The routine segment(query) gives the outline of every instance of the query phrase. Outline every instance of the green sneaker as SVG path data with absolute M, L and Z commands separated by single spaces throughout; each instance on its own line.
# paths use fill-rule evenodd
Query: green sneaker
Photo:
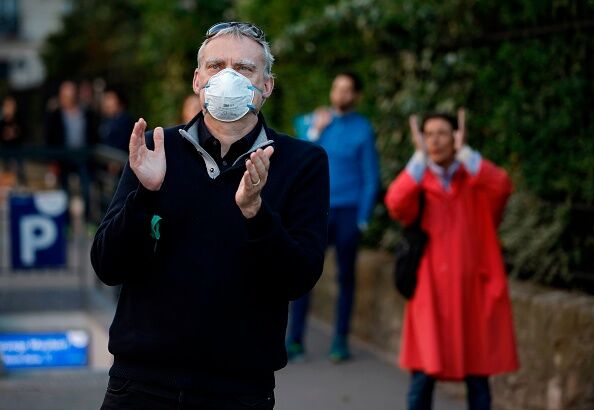
M 329 355 L 329 359 L 334 363 L 340 363 L 350 359 L 351 357 L 350 351 L 348 345 L 347 336 L 336 336 L 333 341 Z
M 302 343 L 294 342 L 288 342 L 286 346 L 288 361 L 292 363 L 299 363 L 305 361 L 305 350 Z

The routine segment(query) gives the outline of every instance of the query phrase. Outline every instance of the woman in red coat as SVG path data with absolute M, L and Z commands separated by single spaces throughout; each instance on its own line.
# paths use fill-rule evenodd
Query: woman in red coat
M 411 117 L 410 122 L 416 151 L 406 167 L 391 184 L 386 195 L 385 202 L 391 216 L 405 225 L 411 224 L 416 218 L 419 208 L 419 193 L 424 191 L 425 203 L 421 225 L 429 237 L 418 271 L 417 287 L 406 308 L 399 364 L 413 373 L 408 399 L 409 410 L 430 409 L 435 380 L 464 380 L 467 385 L 469 409 L 490 409 L 491 398 L 487 376 L 516 370 L 518 366 L 510 304 L 503 261 L 497 235 L 497 230 L 505 204 L 512 190 L 511 182 L 505 171 L 482 157 L 465 144 L 464 110 L 459 110 L 458 120 L 447 115 L 435 114 L 424 118 L 421 131 L 418 127 L 416 116 Z

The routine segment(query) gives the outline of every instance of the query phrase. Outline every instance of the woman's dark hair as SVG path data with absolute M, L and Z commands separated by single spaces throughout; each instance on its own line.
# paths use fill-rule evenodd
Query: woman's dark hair
M 447 122 L 451 125 L 453 131 L 458 129 L 458 123 L 457 118 L 449 114 L 445 113 L 434 112 L 436 113 L 431 113 L 426 115 L 423 119 L 421 126 L 421 131 L 424 132 L 425 125 L 429 120 L 434 119 L 441 119 Z

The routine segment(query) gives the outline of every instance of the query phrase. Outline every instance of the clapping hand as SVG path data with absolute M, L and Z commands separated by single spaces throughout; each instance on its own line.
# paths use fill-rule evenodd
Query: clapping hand
M 149 150 L 146 145 L 144 133 L 146 128 L 146 122 L 141 117 L 134 125 L 129 144 L 129 162 L 132 170 L 142 185 L 147 189 L 151 191 L 159 191 L 164 180 L 166 169 L 166 162 L 164 144 L 164 135 L 163 128 L 159 127 L 155 128 L 153 135 L 154 145 L 154 150 Z
M 237 191 L 235 197 L 236 202 L 245 218 L 251 218 L 255 216 L 261 207 L 261 198 L 260 194 L 267 181 L 268 173 L 270 165 L 270 158 L 274 151 L 273 147 L 269 146 L 263 150 L 259 149 L 255 152 L 251 153 L 250 157 L 246 162 L 246 170 L 241 180 Z

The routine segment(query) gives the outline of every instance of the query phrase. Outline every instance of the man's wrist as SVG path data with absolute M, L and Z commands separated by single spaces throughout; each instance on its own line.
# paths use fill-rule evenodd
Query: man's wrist
M 313 126 L 312 126 L 308 129 L 307 134 L 307 136 L 308 140 L 313 142 L 318 140 L 320 135 L 320 131 L 316 128 Z
M 262 205 L 262 200 L 259 194 L 255 201 L 245 206 L 240 206 L 240 209 L 243 215 L 246 219 L 250 219 L 256 216 L 260 209 Z

